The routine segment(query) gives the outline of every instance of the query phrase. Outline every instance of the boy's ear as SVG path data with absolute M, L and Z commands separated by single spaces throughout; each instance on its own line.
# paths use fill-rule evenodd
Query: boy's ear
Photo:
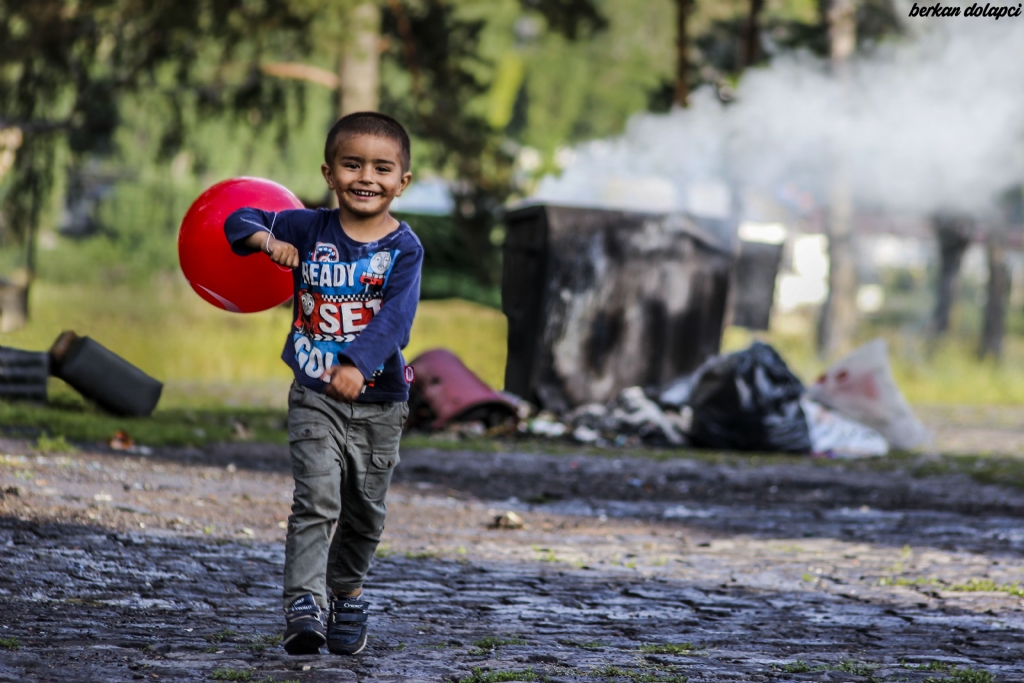
M 403 174 L 400 185 L 396 193 L 395 197 L 401 196 L 403 191 L 408 187 L 412 179 L 412 172 L 407 171 Z
M 335 189 L 334 184 L 334 180 L 333 175 L 329 166 L 325 163 L 321 165 L 321 170 L 329 189 L 333 191 Z

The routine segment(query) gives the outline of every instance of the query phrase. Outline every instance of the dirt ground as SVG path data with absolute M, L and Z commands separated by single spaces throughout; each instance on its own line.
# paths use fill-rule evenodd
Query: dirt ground
M 798 461 L 766 465 L 750 460 L 718 464 L 687 458 L 664 461 L 627 457 L 406 450 L 388 498 L 389 524 L 366 590 L 373 611 L 370 646 L 358 657 L 288 657 L 277 643 L 283 622 L 279 608 L 284 529 L 292 491 L 286 447 L 235 443 L 200 449 L 161 449 L 146 458 L 101 451 L 38 455 L 23 441 L 0 442 L 0 681 L 242 680 L 261 681 L 790 681 L 947 681 L 954 683 L 1024 680 L 1024 590 L 1017 586 L 1024 563 L 1024 492 L 951 476 L 914 479 L 904 473 Z M 491 528 L 493 521 L 510 510 L 521 516 L 526 528 Z

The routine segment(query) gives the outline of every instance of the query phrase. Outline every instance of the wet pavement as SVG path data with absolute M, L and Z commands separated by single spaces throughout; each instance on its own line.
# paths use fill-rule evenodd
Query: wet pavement
M 1024 681 L 1024 591 L 1016 587 L 1024 561 L 1024 493 L 959 477 L 912 478 L 896 470 L 878 471 L 804 463 L 746 464 L 518 453 L 405 452 L 392 494 L 386 536 L 366 589 L 373 613 L 370 645 L 361 656 L 288 657 L 278 645 L 283 515 L 287 515 L 287 460 L 280 448 L 235 446 L 203 451 L 165 451 L 146 458 L 100 453 L 10 456 L 0 467 L 0 504 L 0 681 L 242 680 L 261 681 L 859 681 Z M 515 510 L 527 523 L 523 530 L 488 528 L 495 515 Z

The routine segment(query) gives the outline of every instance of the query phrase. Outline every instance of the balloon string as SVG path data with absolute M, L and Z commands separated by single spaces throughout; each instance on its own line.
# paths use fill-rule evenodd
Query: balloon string
M 268 231 L 268 236 L 264 248 L 265 253 L 270 255 L 269 244 L 270 240 L 273 236 L 273 230 L 276 220 L 277 212 L 273 213 L 272 223 Z

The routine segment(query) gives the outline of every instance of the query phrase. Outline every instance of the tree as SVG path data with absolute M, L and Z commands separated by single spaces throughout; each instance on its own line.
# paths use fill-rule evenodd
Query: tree
M 948 332 L 953 304 L 955 300 L 960 269 L 963 257 L 971 243 L 976 229 L 974 220 L 968 216 L 945 213 L 933 217 L 932 223 L 939 247 L 939 272 L 936 284 L 936 302 L 931 325 L 931 336 L 934 341 L 940 339 Z
M 977 354 L 980 360 L 989 357 L 999 360 L 1002 355 L 1002 344 L 1006 328 L 1006 315 L 1010 290 L 1010 275 L 1006 257 L 1005 230 L 998 226 L 994 226 L 989 229 L 986 239 L 986 248 L 988 275 L 982 330 Z
M 160 150 L 164 157 L 172 156 L 186 138 L 186 117 L 190 110 L 206 114 L 230 111 L 267 124 L 273 121 L 287 90 L 285 82 L 265 77 L 258 67 L 261 56 L 274 51 L 301 53 L 309 49 L 308 29 L 315 16 L 315 1 L 266 0 L 259 3 L 236 0 L 0 0 L 0 129 L 19 130 L 22 138 L 0 198 L 0 242 L 23 250 L 23 268 L 13 280 L 15 294 L 4 298 L 4 327 L 25 319 L 29 289 L 36 270 L 34 238 L 57 174 L 57 152 L 64 147 L 70 152 L 72 164 L 86 155 L 111 152 L 114 133 L 120 122 L 118 106 L 123 94 L 144 90 L 162 98 L 170 111 L 162 131 Z
M 382 109 L 407 123 L 413 135 L 428 144 L 420 154 L 431 166 L 455 179 L 453 194 L 456 208 L 454 219 L 460 242 L 465 246 L 467 262 L 475 266 L 474 276 L 481 284 L 495 284 L 500 273 L 491 233 L 504 203 L 516 186 L 513 174 L 514 149 L 504 131 L 493 128 L 480 101 L 489 88 L 495 64 L 481 57 L 480 37 L 486 22 L 484 18 L 470 18 L 460 12 L 459 4 L 437 0 L 424 0 L 418 3 L 388 2 L 382 32 L 394 45 L 382 54 L 388 67 L 408 74 L 408 90 L 390 81 L 382 90 Z M 591 0 L 519 0 L 523 9 L 541 15 L 550 29 L 560 33 L 570 40 L 588 36 L 604 27 L 604 21 Z
M 676 12 L 676 71 L 673 102 L 676 106 L 687 107 L 690 89 L 689 78 L 689 54 L 688 19 L 693 7 L 692 0 L 675 0 Z

